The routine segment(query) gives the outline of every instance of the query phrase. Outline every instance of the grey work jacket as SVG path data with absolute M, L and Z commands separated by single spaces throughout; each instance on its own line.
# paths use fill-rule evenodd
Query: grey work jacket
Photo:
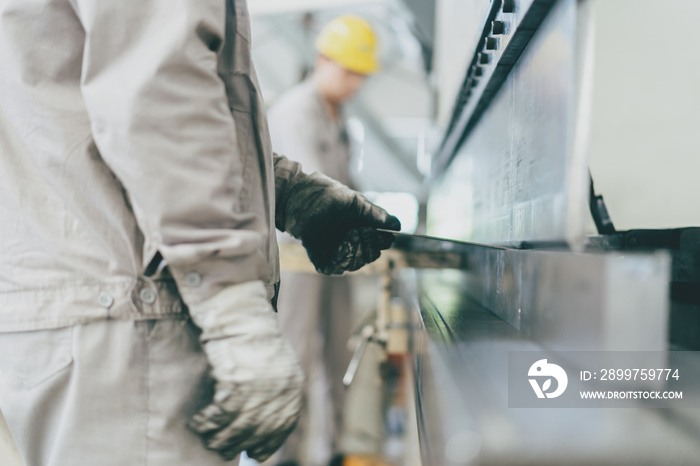
M 263 279 L 271 297 L 278 278 L 278 253 L 274 234 L 276 197 L 290 187 L 299 167 L 283 158 L 273 158 L 261 96 L 250 54 L 250 29 L 245 0 L 0 0 L 0 331 L 20 331 L 74 325 L 102 319 L 145 319 L 182 313 L 185 304 L 194 304 L 233 284 Z M 152 274 L 160 254 L 169 267 Z

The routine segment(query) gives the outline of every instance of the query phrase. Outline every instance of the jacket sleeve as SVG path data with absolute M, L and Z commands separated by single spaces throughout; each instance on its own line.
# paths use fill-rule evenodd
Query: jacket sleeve
M 164 257 L 186 303 L 193 305 L 236 283 L 261 279 L 267 259 L 265 248 L 268 227 L 262 213 L 244 212 L 240 207 L 243 161 L 237 147 L 234 122 L 230 112 L 223 81 L 217 72 L 217 56 L 225 37 L 225 1 L 219 0 L 71 0 L 85 31 L 85 41 L 81 82 L 83 96 L 91 121 L 93 137 L 100 154 L 124 188 L 148 243 Z

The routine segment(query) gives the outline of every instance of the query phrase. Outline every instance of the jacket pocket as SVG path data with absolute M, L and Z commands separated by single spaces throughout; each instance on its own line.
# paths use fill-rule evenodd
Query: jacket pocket
M 0 379 L 16 388 L 23 389 L 30 389 L 49 379 L 69 366 L 73 360 L 72 344 L 73 330 L 72 326 L 65 328 L 26 332 L 0 333 Z

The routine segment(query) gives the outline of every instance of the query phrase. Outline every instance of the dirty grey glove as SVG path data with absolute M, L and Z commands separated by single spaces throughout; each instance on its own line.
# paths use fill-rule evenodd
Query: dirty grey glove
M 195 324 L 202 329 L 201 341 L 212 369 L 211 373 L 216 382 L 214 400 L 191 419 L 189 428 L 200 435 L 206 447 L 215 451 L 225 459 L 230 460 L 246 449 L 251 458 L 262 462 L 278 449 L 296 425 L 302 403 L 303 374 L 292 348 L 280 335 L 276 315 L 267 299 L 265 287 L 260 280 L 231 286 L 203 303 L 190 307 L 190 314 Z
M 341 274 L 346 271 L 354 271 L 375 260 L 380 256 L 381 250 L 390 248 L 395 236 L 387 233 L 377 232 L 377 228 L 400 230 L 400 223 L 398 219 L 370 202 L 361 194 L 330 178 L 318 173 L 305 176 L 292 187 L 282 208 L 282 212 L 285 230 L 301 241 L 317 271 L 326 274 Z

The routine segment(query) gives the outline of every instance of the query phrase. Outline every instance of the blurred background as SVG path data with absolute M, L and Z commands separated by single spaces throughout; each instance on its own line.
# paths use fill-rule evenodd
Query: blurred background
M 440 141 L 441 134 L 439 92 L 440 83 L 436 81 L 435 58 L 436 30 L 435 26 L 436 2 L 431 0 L 373 0 L 287 1 L 253 0 L 249 2 L 253 31 L 253 54 L 266 104 L 271 107 L 282 93 L 305 78 L 311 72 L 316 55 L 314 43 L 322 27 L 333 18 L 345 14 L 358 14 L 370 22 L 378 35 L 382 70 L 370 78 L 359 94 L 345 109 L 352 151 L 351 171 L 356 184 L 375 200 L 397 212 L 406 231 L 414 231 L 417 226 L 418 203 L 425 203 L 426 195 L 425 176 L 429 174 L 431 152 Z M 445 103 L 443 113 L 449 113 L 451 103 Z
M 473 42 L 480 31 L 484 6 L 492 3 L 487 0 L 250 0 L 254 58 L 267 106 L 272 106 L 281 94 L 309 75 L 315 56 L 314 42 L 321 28 L 336 15 L 355 13 L 369 20 L 379 36 L 382 70 L 371 78 L 346 108 L 353 158 L 351 168 L 357 185 L 374 199 L 398 213 L 406 231 L 423 230 L 432 158 L 439 148 L 449 122 L 474 49 Z M 596 32 L 590 161 L 597 189 L 604 194 L 611 214 L 625 228 L 664 228 L 700 224 L 700 208 L 687 207 L 688 189 L 700 167 L 694 131 L 700 121 L 697 103 L 700 88 L 694 85 L 700 77 L 700 67 L 686 57 L 697 54 L 688 47 L 694 42 L 694 20 L 700 16 L 700 4 L 687 0 L 675 0 L 659 3 L 652 0 L 593 0 Z M 421 222 L 414 216 L 420 205 Z M 642 130 L 646 138 L 637 137 Z

